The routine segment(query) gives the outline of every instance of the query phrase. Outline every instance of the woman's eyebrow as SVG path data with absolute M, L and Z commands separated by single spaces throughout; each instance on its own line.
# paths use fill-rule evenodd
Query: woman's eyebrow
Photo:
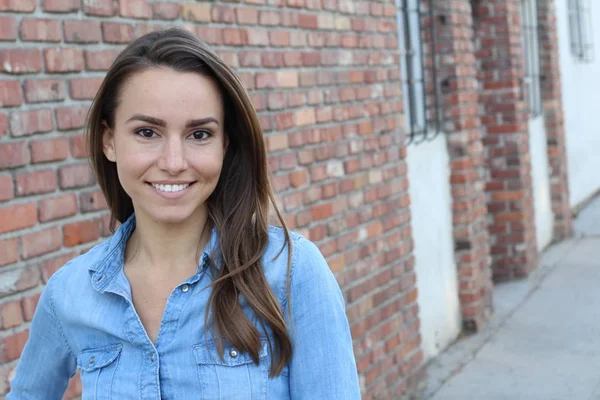
M 158 126 L 162 127 L 166 127 L 167 123 L 162 119 L 149 116 L 141 114 L 135 114 L 125 122 L 136 121 L 140 121 L 149 123 Z M 187 121 L 186 128 L 194 127 L 204 125 L 212 122 L 218 125 L 218 121 L 212 117 L 205 117 L 207 118 L 196 119 Z

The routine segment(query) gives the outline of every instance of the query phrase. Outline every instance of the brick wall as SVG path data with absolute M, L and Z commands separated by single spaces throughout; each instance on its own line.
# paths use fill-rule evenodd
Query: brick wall
M 480 95 L 486 161 L 488 172 L 486 188 L 489 214 L 489 230 L 494 279 L 502 280 L 528 275 L 537 265 L 538 259 L 535 226 L 534 207 L 528 125 L 529 116 L 525 99 L 527 95 L 524 90 L 525 65 L 522 32 L 521 0 L 472 0 L 476 36 L 476 53 L 479 67 Z M 537 0 L 543 113 L 546 137 L 552 208 L 554 215 L 554 240 L 560 240 L 572 235 L 572 224 L 568 192 L 565 133 L 563 124 L 558 57 L 558 41 L 556 27 L 555 0 Z
M 483 110 L 482 117 L 488 174 L 486 189 L 488 195 L 489 229 L 494 278 L 500 280 L 526 275 L 536 266 L 537 258 L 531 168 L 528 137 L 528 113 L 522 90 L 522 83 L 524 76 L 524 56 L 521 35 L 520 0 L 476 0 L 473 11 L 475 19 L 477 59 L 479 63 L 480 101 Z
M 484 189 L 486 180 L 485 171 L 484 147 L 482 141 L 482 127 L 479 108 L 479 99 L 471 2 L 467 0 L 443 0 L 435 2 L 438 64 L 443 97 L 444 127 L 448 137 L 448 146 L 451 163 L 451 174 L 450 178 L 453 202 L 453 230 L 455 257 L 459 280 L 459 295 L 464 329 L 469 332 L 475 331 L 481 328 L 492 313 L 492 284 L 490 262 L 490 249 L 486 217 L 487 211 L 486 198 Z
M 556 241 L 572 236 L 573 232 L 572 216 L 569 197 L 566 153 L 567 155 L 562 104 L 561 78 L 559 66 L 559 56 L 556 8 L 555 0 L 538 0 L 538 22 L 540 29 L 540 53 L 542 73 L 542 90 L 545 124 L 547 139 L 550 176 L 552 209 L 555 217 L 554 235 Z
M 108 66 L 125 43 L 145 32 L 181 24 L 214 46 L 228 63 L 238 69 L 251 94 L 266 135 L 274 186 L 291 227 L 317 242 L 344 290 L 364 398 L 394 398 L 413 389 L 422 372 L 420 342 L 407 189 L 405 152 L 400 124 L 401 101 L 394 0 L 274 0 L 161 2 L 141 0 L 0 0 L 0 222 L 0 394 L 6 393 L 9 376 L 27 338 L 28 327 L 41 289 L 51 274 L 72 257 L 85 251 L 108 234 L 106 206 L 86 163 L 82 132 L 86 110 Z M 466 252 L 465 265 L 475 265 L 468 254 L 479 252 L 479 233 L 467 234 L 467 240 L 475 244 Z M 467 230 L 478 225 L 480 201 L 461 194 L 456 199 L 474 200 L 473 219 L 466 222 Z M 77 378 L 70 387 L 68 397 L 81 391 Z

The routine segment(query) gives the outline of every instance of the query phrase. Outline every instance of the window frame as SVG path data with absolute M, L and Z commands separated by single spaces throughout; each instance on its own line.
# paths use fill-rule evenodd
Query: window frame
M 567 0 L 567 7 L 569 23 L 570 46 L 571 54 L 576 60 L 587 63 L 594 62 L 593 24 L 591 22 L 591 2 L 588 0 Z
M 400 53 L 400 64 L 402 96 L 405 119 L 405 127 L 407 134 L 407 144 L 413 143 L 417 144 L 426 140 L 433 140 L 441 131 L 442 123 L 440 105 L 441 105 L 436 56 L 436 36 L 434 10 L 434 0 L 396 0 L 398 32 L 398 41 Z M 425 30 L 423 22 L 423 18 L 428 18 L 428 26 L 430 35 L 429 54 L 424 40 Z M 426 60 L 432 64 L 429 72 L 426 68 Z M 433 90 L 428 92 L 429 79 L 433 85 Z M 430 56 L 430 60 L 425 59 Z
M 521 28 L 523 51 L 524 66 L 523 87 L 524 97 L 528 108 L 528 112 L 531 118 L 537 117 L 543 114 L 542 97 L 542 90 L 541 86 L 542 82 L 538 15 L 538 5 L 537 0 L 521 0 Z

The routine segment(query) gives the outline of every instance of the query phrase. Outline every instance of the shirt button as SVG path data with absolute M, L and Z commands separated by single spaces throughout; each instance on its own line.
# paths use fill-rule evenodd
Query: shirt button
M 185 284 L 181 287 L 182 292 L 186 293 L 187 292 L 189 291 L 189 285 Z
M 151 362 L 154 362 L 155 360 L 155 354 L 153 353 L 151 353 L 150 358 Z
M 238 352 L 234 349 L 231 349 L 229 352 L 230 357 L 235 358 L 238 356 Z
M 95 356 L 91 356 L 89 360 L 89 363 L 92 364 L 95 362 Z

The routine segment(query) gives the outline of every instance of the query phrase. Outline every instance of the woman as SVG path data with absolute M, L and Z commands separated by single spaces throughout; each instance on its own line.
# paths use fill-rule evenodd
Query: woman
M 73 260 L 53 275 L 44 289 L 30 329 L 30 336 L 17 367 L 8 399 L 60 399 L 77 368 L 81 370 L 83 399 L 360 399 L 360 394 L 350 333 L 340 289 L 317 247 L 299 235 L 289 232 L 276 206 L 269 181 L 263 137 L 255 111 L 237 75 L 201 42 L 185 30 L 174 29 L 148 34 L 129 45 L 115 60 L 98 92 L 88 116 L 89 151 L 92 164 L 111 211 L 113 228 L 121 222 L 113 237 Z M 283 228 L 268 226 L 270 204 Z

